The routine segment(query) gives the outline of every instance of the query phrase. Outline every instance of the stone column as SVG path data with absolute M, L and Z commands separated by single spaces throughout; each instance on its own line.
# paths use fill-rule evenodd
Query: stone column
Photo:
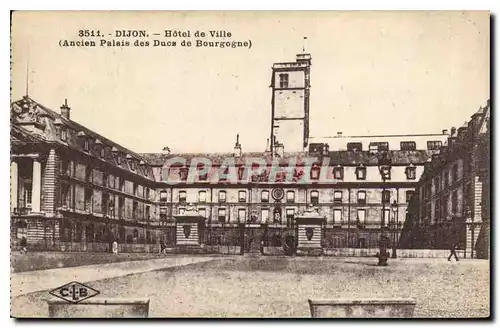
M 41 209 L 41 163 L 39 159 L 34 157 L 33 162 L 33 168 L 32 191 L 32 212 L 38 213 Z
M 9 212 L 13 213 L 14 209 L 18 207 L 18 165 L 17 163 L 14 159 L 10 164 L 10 177 L 11 207 L 11 211 Z

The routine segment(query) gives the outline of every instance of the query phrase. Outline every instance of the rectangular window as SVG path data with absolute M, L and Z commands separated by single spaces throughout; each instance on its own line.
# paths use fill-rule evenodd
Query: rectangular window
M 427 141 L 427 149 L 430 150 L 438 150 L 440 149 L 442 145 L 442 141 Z
M 206 217 L 206 209 L 204 208 L 199 208 L 198 210 L 198 214 L 202 217 Z
M 319 195 L 318 191 L 311 191 L 310 196 L 310 200 L 312 205 L 318 205 L 319 201 Z
M 388 190 L 383 190 L 382 195 L 382 202 L 387 203 L 391 202 L 390 201 L 390 191 Z
M 406 203 L 409 203 L 412 199 L 415 193 L 415 191 L 411 190 L 407 190 L 406 193 Z
M 339 179 L 342 180 L 343 178 L 344 172 L 343 167 L 339 166 L 335 166 L 333 170 L 333 174 L 335 179 Z
M 295 201 L 295 192 L 293 191 L 287 191 L 286 195 L 286 199 L 287 203 L 294 203 Z
M 226 192 L 224 191 L 219 191 L 218 198 L 219 198 L 219 202 L 226 202 Z
M 138 220 L 139 216 L 138 209 L 139 211 L 138 203 L 137 201 L 133 201 L 133 218 Z
M 364 209 L 358 209 L 357 212 L 357 221 L 358 225 L 365 225 L 365 220 L 366 210 Z
M 446 170 L 444 170 L 443 173 L 443 180 L 444 188 L 446 188 L 449 184 L 449 172 Z
M 360 142 L 351 142 L 347 143 L 347 150 L 350 151 L 361 151 L 363 150 L 362 143 Z
M 269 209 L 261 209 L 261 222 L 264 223 L 268 222 L 269 216 Z
M 224 223 L 226 220 L 226 209 L 224 208 L 219 208 L 218 211 L 218 222 L 220 223 Z
M 265 190 L 264 189 L 261 193 L 261 202 L 267 202 L 265 203 L 269 202 L 269 191 Z
M 288 74 L 279 74 L 279 80 L 280 88 L 287 88 L 288 86 Z
M 167 191 L 163 190 L 161 191 L 160 192 L 160 202 L 162 203 L 166 203 L 167 201 Z
M 400 142 L 400 149 L 402 150 L 411 151 L 416 150 L 416 142 L 412 141 L 404 141 Z
M 199 202 L 201 203 L 205 203 L 206 201 L 206 191 L 199 191 Z
M 85 205 L 85 209 L 87 212 L 91 212 L 92 210 L 92 196 L 93 192 L 92 189 L 88 188 L 85 188 L 84 193 Z
M 238 196 L 239 203 L 240 202 L 246 202 L 246 191 L 239 191 Z
M 366 191 L 358 191 L 357 198 L 358 204 L 366 204 Z
M 118 203 L 119 208 L 119 212 L 118 214 L 119 218 L 124 218 L 124 209 L 125 211 L 124 204 L 124 198 L 123 196 L 119 196 Z
M 288 208 L 287 210 L 286 208 L 286 214 L 287 226 L 291 226 L 294 218 L 295 212 L 296 211 L 292 208 Z
M 181 203 L 185 203 L 186 201 L 186 191 L 179 191 L 179 202 Z
M 390 220 L 390 214 L 391 210 L 389 209 L 384 209 L 383 214 L 383 226 L 387 226 L 389 224 Z
M 61 195 L 61 202 L 62 206 L 68 208 L 70 205 L 70 196 L 69 198 L 70 192 L 70 188 L 68 184 L 61 184 L 62 188 Z
M 89 166 L 88 165 L 85 169 L 85 180 L 88 182 L 92 182 L 92 168 Z
M 340 209 L 334 209 L 333 221 L 334 226 L 340 226 L 342 223 L 342 210 Z
M 145 208 L 145 218 L 149 220 L 150 218 L 150 208 L 151 207 L 147 206 Z
M 238 212 L 238 218 L 239 222 L 244 223 L 246 220 L 246 209 L 239 209 Z
M 338 191 L 334 191 L 334 203 L 338 204 L 341 203 L 342 203 L 342 191 L 336 190 Z

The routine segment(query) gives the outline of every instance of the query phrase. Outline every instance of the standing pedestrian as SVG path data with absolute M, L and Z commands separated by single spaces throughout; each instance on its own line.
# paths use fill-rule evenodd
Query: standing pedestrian
M 454 256 L 456 261 L 459 261 L 459 259 L 456 253 L 456 249 L 458 248 L 459 244 L 459 242 L 457 242 L 453 244 L 450 250 L 450 254 L 448 258 L 448 261 L 451 261 L 452 256 Z
M 113 254 L 118 254 L 118 244 L 116 240 L 114 240 L 112 244 L 112 250 Z
M 26 254 L 27 252 L 27 240 L 25 236 L 24 235 L 21 239 L 20 243 L 21 251 L 22 254 Z

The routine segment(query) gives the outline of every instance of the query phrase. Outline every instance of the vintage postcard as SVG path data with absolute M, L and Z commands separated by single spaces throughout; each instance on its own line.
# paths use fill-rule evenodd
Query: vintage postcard
M 11 23 L 10 183 L 11 316 L 17 318 L 256 318 L 489 318 L 490 311 L 490 13 L 486 11 L 312 12 L 111 12 L 44 12 L 14 11 Z

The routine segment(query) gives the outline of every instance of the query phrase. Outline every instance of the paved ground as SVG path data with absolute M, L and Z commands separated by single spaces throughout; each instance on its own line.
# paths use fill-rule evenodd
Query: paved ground
M 383 297 L 414 298 L 417 302 L 415 313 L 416 317 L 484 317 L 489 315 L 489 262 L 481 260 L 463 260 L 457 263 L 439 259 L 404 259 L 390 260 L 389 267 L 376 267 L 376 259 L 365 258 L 293 258 L 236 256 L 219 259 L 203 258 L 203 262 L 174 267 L 165 264 L 165 269 L 100 280 L 98 276 L 89 285 L 101 292 L 100 297 L 150 298 L 150 317 L 180 317 L 184 316 L 207 317 L 310 317 L 307 299 L 312 298 L 330 298 L 347 297 L 352 298 Z M 14 316 L 47 316 L 46 299 L 50 298 L 47 290 L 14 297 L 12 301 Z M 70 281 L 70 279 L 56 282 L 60 285 Z
M 164 256 L 158 259 L 103 264 L 91 265 L 77 267 L 63 268 L 15 273 L 11 275 L 11 296 L 18 296 L 31 293 L 55 288 L 71 281 L 77 281 L 82 283 L 110 278 L 114 278 L 128 275 L 141 273 L 168 268 L 183 266 L 194 263 L 213 260 L 213 257 L 195 257 L 197 256 L 183 257 L 178 256 L 168 257 Z
M 144 260 L 148 259 L 163 258 L 164 255 L 153 253 L 125 253 L 121 254 L 101 253 L 69 252 L 30 252 L 26 254 L 22 254 L 19 252 L 11 252 L 11 268 L 12 272 L 20 272 L 58 268 L 72 267 L 84 265 L 112 263 L 127 261 Z

